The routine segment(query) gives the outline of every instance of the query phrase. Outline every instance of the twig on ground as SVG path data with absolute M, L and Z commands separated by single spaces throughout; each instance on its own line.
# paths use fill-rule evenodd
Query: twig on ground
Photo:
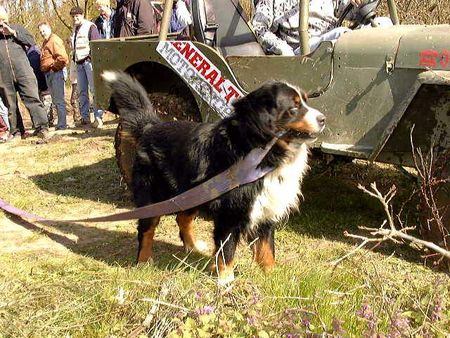
M 182 259 L 177 256 L 174 254 L 171 256 L 173 257 L 180 262 L 179 266 L 183 265 L 186 267 L 184 268 L 189 268 L 197 271 L 202 275 L 206 277 L 208 277 L 210 276 L 206 273 L 198 269 L 194 266 L 186 261 L 189 256 L 189 254 L 187 255 Z
M 396 194 L 396 190 L 395 186 L 392 186 L 387 193 L 383 196 L 378 189 L 375 182 L 371 184 L 371 190 L 367 189 L 361 185 L 357 187 L 367 194 L 379 200 L 383 207 L 386 214 L 387 218 L 381 225 L 379 228 L 365 227 L 358 227 L 359 229 L 368 231 L 372 237 L 372 238 L 365 236 L 351 234 L 347 232 L 344 233 L 345 236 L 362 240 L 362 242 L 355 248 L 347 254 L 331 263 L 333 266 L 337 266 L 341 262 L 354 254 L 368 243 L 371 242 L 382 242 L 388 240 L 390 240 L 396 243 L 402 243 L 398 239 L 410 241 L 410 242 L 421 245 L 438 253 L 441 255 L 450 259 L 450 251 L 447 250 L 431 242 L 419 239 L 407 233 L 408 231 L 416 229 L 413 227 L 402 227 L 399 231 L 397 228 L 394 221 L 393 212 L 390 203 Z M 390 228 L 385 228 L 386 223 Z M 403 225 L 399 219 L 401 227 Z
M 144 301 L 149 302 L 155 303 L 154 304 L 149 312 L 149 313 L 143 323 L 143 325 L 148 324 L 156 313 L 158 308 L 159 308 L 159 305 L 165 305 L 165 306 L 185 311 L 185 312 L 189 312 L 189 309 L 186 308 L 178 305 L 173 304 L 163 301 L 157 299 L 147 298 L 143 298 L 140 300 Z
M 445 249 L 449 248 L 447 241 L 448 231 L 444 225 L 443 216 L 444 213 L 440 209 L 435 198 L 435 191 L 437 186 L 450 183 L 450 177 L 445 178 L 441 178 L 435 173 L 443 170 L 443 166 L 450 160 L 450 151 L 442 155 L 441 162 L 440 164 L 435 160 L 433 150 L 434 147 L 432 143 L 427 157 L 424 157 L 420 148 L 415 148 L 413 140 L 413 136 L 414 125 L 411 129 L 410 138 L 411 147 L 413 160 L 419 176 L 421 180 L 420 190 L 420 194 L 425 205 L 431 216 L 431 218 L 425 220 L 427 224 L 422 224 L 422 227 L 426 226 L 429 231 L 434 224 L 437 228 L 442 236 L 441 240 Z
M 387 219 L 383 222 L 379 228 L 365 227 L 358 227 L 359 229 L 368 231 L 371 237 L 352 234 L 344 232 L 345 236 L 357 239 L 362 241 L 359 245 L 342 257 L 330 263 L 335 267 L 341 262 L 351 256 L 371 242 L 377 243 L 374 247 L 387 240 L 392 241 L 397 244 L 406 241 L 429 249 L 440 255 L 441 259 L 445 258 L 450 259 L 450 255 L 449 246 L 447 241 L 449 234 L 448 230 L 444 225 L 443 214 L 439 207 L 435 196 L 436 188 L 443 184 L 450 184 L 450 177 L 443 176 L 446 163 L 450 160 L 450 151 L 441 154 L 438 160 L 435 159 L 434 148 L 433 144 L 430 145 L 430 150 L 425 157 L 420 148 L 415 148 L 413 140 L 414 125 L 410 132 L 410 141 L 412 153 L 412 158 L 419 178 L 421 182 L 420 187 L 420 194 L 431 218 L 426 220 L 426 224 L 421 224 L 422 230 L 426 227 L 429 232 L 434 225 L 437 228 L 442 236 L 443 247 L 431 242 L 417 238 L 407 233 L 417 227 L 405 227 L 400 217 L 404 204 L 399 214 L 395 217 L 391 203 L 396 194 L 396 188 L 394 184 L 384 196 L 378 189 L 375 182 L 371 184 L 369 189 L 359 184 L 358 188 L 370 196 L 374 197 L 382 204 Z M 395 218 L 397 221 L 398 226 L 397 228 Z

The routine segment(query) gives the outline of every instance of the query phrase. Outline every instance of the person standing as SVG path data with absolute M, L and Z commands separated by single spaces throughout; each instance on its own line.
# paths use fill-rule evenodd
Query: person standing
M 26 107 L 30 112 L 35 128 L 34 135 L 40 138 L 45 139 L 49 138 L 48 127 L 48 120 L 42 103 L 39 98 L 37 83 L 35 76 L 26 55 L 25 49 L 35 44 L 32 36 L 23 26 L 16 24 L 8 24 L 9 17 L 5 7 L 0 5 L 0 71 L 2 82 L 7 102 L 5 102 L 9 110 L 10 133 L 14 135 L 19 133 L 17 122 L 17 93 L 18 91 Z
M 169 32 L 173 33 L 177 32 L 187 37 L 189 36 L 189 31 L 188 26 L 192 25 L 193 19 L 192 21 L 192 16 L 188 8 L 189 4 L 188 0 L 174 0 L 172 13 L 169 26 Z
M 81 125 L 90 125 L 90 118 L 89 109 L 90 107 L 89 92 L 91 93 L 93 98 L 94 122 L 93 127 L 101 127 L 103 124 L 102 117 L 103 111 L 97 110 L 95 102 L 95 97 L 92 66 L 91 59 L 91 52 L 89 44 L 90 41 L 100 39 L 99 33 L 95 24 L 89 21 L 84 18 L 84 12 L 80 7 L 76 6 L 71 9 L 70 14 L 72 16 L 74 24 L 74 29 L 71 40 L 72 40 L 73 52 L 73 60 L 76 64 L 77 70 L 77 80 L 80 108 L 81 116 L 82 118 Z
M 48 22 L 43 22 L 38 25 L 39 31 L 44 40 L 41 53 L 40 66 L 41 70 L 44 74 L 49 88 L 52 101 L 56 107 L 58 119 L 57 123 L 56 130 L 63 130 L 67 128 L 66 111 L 64 90 L 65 88 L 64 69 L 68 63 L 68 56 L 64 46 L 63 40 L 58 36 L 52 32 L 51 28 Z
M 40 64 L 41 62 L 41 51 L 37 45 L 34 45 L 27 49 L 27 57 L 29 61 L 37 80 L 39 97 L 44 106 L 44 109 L 47 115 L 49 126 L 53 126 L 54 122 L 54 112 L 53 114 L 54 107 L 51 96 L 50 91 L 48 87 L 47 82 L 45 75 L 41 70 Z
M 74 123 L 77 127 L 80 123 L 81 125 L 82 119 L 80 114 L 79 103 L 79 98 L 77 84 L 77 68 L 75 63 L 72 58 L 69 62 L 70 62 L 69 71 L 68 77 L 71 85 L 70 104 L 70 105 L 72 109 L 72 115 Z
M 66 48 L 69 52 L 69 64 L 67 67 L 68 73 L 68 77 L 71 87 L 70 102 L 70 106 L 72 114 L 73 119 L 75 126 L 79 126 L 82 120 L 80 115 L 78 99 L 77 78 L 77 69 L 76 64 L 73 59 L 73 48 L 71 40 L 71 36 L 65 40 L 65 44 Z M 67 109 L 67 104 L 66 107 Z
M 155 20 L 154 19 L 154 13 L 149 0 L 118 0 L 114 26 L 114 37 L 123 37 L 152 34 Z
M 99 12 L 99 16 L 97 18 L 94 22 L 97 28 L 102 39 L 109 39 L 114 37 L 114 30 L 115 10 L 111 8 L 110 0 L 96 0 L 95 3 L 96 7 Z
M 9 141 L 12 136 L 9 132 L 8 110 L 7 108 L 4 104 L 0 94 L 0 143 L 3 143 Z

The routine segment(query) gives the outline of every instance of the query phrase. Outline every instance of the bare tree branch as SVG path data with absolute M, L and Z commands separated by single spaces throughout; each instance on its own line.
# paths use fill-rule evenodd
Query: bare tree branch
M 66 22 L 62 17 L 58 11 L 57 8 L 57 4 L 56 6 L 55 0 L 51 0 L 52 2 L 53 8 L 59 20 L 63 23 L 66 28 L 70 31 L 72 30 L 72 27 L 66 23 Z
M 430 222 L 434 222 L 442 235 L 442 239 L 445 248 L 448 248 L 447 238 L 448 236 L 448 230 L 445 228 L 443 220 L 443 214 L 440 210 L 435 197 L 436 186 L 450 183 L 450 177 L 444 178 L 436 177 L 435 171 L 441 171 L 443 168 L 436 164 L 436 163 L 433 151 L 434 145 L 431 144 L 427 159 L 424 157 L 420 148 L 415 148 L 413 138 L 413 134 L 414 126 L 412 126 L 410 134 L 410 143 L 415 166 L 421 179 L 421 185 L 420 190 L 421 196 L 427 208 L 431 212 L 432 219 L 427 220 L 427 227 L 429 231 L 431 228 Z M 447 155 L 443 154 L 443 166 L 450 156 L 450 152 Z
M 450 251 L 447 250 L 431 242 L 419 239 L 406 233 L 416 227 L 402 227 L 399 231 L 395 224 L 392 210 L 389 203 L 396 194 L 396 189 L 393 185 L 388 192 L 383 196 L 377 188 L 376 183 L 375 182 L 371 184 L 371 190 L 367 189 L 361 185 L 357 187 L 367 194 L 379 200 L 385 211 L 387 218 L 381 225 L 379 228 L 359 227 L 359 229 L 369 231 L 372 238 L 364 236 L 351 234 L 347 232 L 343 232 L 345 236 L 362 240 L 360 244 L 347 254 L 336 260 L 330 263 L 334 266 L 336 266 L 341 262 L 354 254 L 370 242 L 382 242 L 388 240 L 390 240 L 396 243 L 401 243 L 397 238 L 415 243 L 434 251 L 446 258 L 450 259 Z M 389 229 L 385 229 L 384 227 L 386 223 L 389 225 Z M 401 227 L 403 225 L 400 221 Z

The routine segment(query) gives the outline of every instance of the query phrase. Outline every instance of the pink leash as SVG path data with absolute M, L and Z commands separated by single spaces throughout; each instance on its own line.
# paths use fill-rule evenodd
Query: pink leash
M 82 222 L 107 222 L 146 218 L 153 217 L 175 213 L 193 208 L 215 199 L 228 192 L 242 185 L 253 182 L 263 177 L 274 168 L 258 168 L 258 166 L 279 138 L 273 138 L 269 144 L 263 149 L 259 148 L 254 149 L 242 160 L 238 162 L 223 172 L 213 177 L 207 181 L 170 199 L 142 207 L 129 211 L 97 217 L 66 220 L 53 220 L 44 218 L 17 208 L 0 199 L 0 208 L 9 213 L 26 219 L 39 222 L 45 224 L 58 224 Z

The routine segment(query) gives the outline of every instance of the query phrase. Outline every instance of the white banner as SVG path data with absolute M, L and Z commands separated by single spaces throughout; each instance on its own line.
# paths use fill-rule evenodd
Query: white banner
M 219 69 L 190 41 L 160 41 L 157 47 L 157 51 L 184 80 L 187 84 L 197 92 L 203 99 L 207 103 L 223 118 L 229 115 L 233 111 L 231 103 L 235 100 L 243 96 L 242 92 L 229 80 L 223 77 Z

